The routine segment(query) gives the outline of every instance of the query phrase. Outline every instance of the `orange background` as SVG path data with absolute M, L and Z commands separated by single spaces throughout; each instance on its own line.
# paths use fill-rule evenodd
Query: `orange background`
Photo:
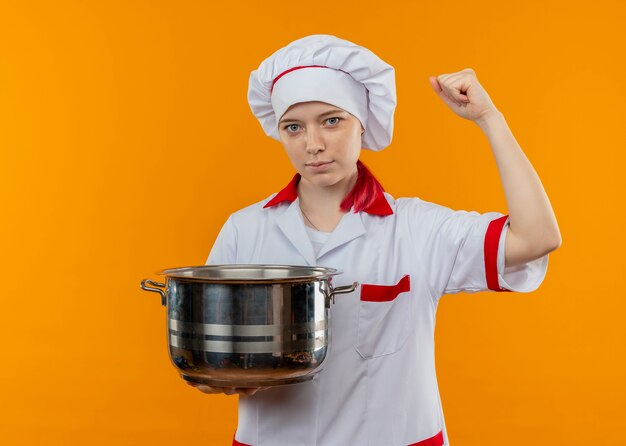
M 472 67 L 539 174 L 557 215 L 564 245 L 551 255 L 547 277 L 537 292 L 461 294 L 444 297 L 439 306 L 436 335 L 438 378 L 452 446 L 519 445 L 626 445 L 626 299 L 621 287 L 624 276 L 624 136 L 625 76 L 623 20 L 626 10 L 623 1 L 427 2 L 335 2 L 67 1 L 7 1 L 0 3 L 0 168 L 3 353 L 0 360 L 0 442 L 9 445 L 161 445 L 184 444 L 229 445 L 235 428 L 237 397 L 205 395 L 183 383 L 167 358 L 165 311 L 156 295 L 139 289 L 142 278 L 161 279 L 153 273 L 160 268 L 203 264 L 220 227 L 230 213 L 279 190 L 294 174 L 280 143 L 265 136 L 246 100 L 248 73 L 275 50 L 306 34 L 330 33 L 366 46 L 396 68 L 398 100 L 393 145 L 381 153 L 363 153 L 363 158 L 394 197 L 416 196 L 457 209 L 506 212 L 506 202 L 487 139 L 476 125 L 453 114 L 432 90 L 427 77 Z

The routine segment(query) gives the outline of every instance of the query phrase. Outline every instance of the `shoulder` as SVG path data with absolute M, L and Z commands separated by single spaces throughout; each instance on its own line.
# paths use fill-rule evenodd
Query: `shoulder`
M 395 199 L 389 194 L 385 192 L 385 196 L 397 217 L 408 216 L 414 216 L 418 214 L 425 216 L 432 216 L 450 209 L 442 205 L 432 202 L 424 200 L 418 197 L 402 197 Z
M 274 193 L 269 196 L 259 201 L 244 207 L 232 213 L 229 218 L 230 222 L 238 226 L 249 224 L 254 224 L 254 222 L 258 222 L 258 219 L 271 214 L 279 210 L 287 207 L 289 203 L 280 203 L 274 206 L 266 208 L 264 206 L 273 198 L 278 194 Z
M 444 205 L 417 197 L 401 197 L 396 199 L 386 194 L 389 203 L 394 213 L 394 225 L 403 228 L 411 233 L 432 234 L 433 231 L 438 232 L 448 226 L 453 227 L 466 224 L 471 225 L 481 214 L 475 211 L 457 210 Z

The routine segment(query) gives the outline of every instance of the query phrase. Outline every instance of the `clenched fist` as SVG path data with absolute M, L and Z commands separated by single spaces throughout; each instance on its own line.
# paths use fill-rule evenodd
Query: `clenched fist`
M 461 117 L 478 123 L 483 121 L 493 113 L 499 113 L 488 94 L 478 81 L 474 70 L 469 67 L 460 71 L 448 74 L 442 74 L 438 76 L 430 76 L 429 81 L 434 90 L 450 109 Z

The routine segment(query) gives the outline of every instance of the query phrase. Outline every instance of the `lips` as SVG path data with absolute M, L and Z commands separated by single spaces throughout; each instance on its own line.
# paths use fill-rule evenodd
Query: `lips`
M 313 167 L 318 167 L 330 164 L 334 161 L 317 161 L 319 162 L 307 163 L 306 166 Z

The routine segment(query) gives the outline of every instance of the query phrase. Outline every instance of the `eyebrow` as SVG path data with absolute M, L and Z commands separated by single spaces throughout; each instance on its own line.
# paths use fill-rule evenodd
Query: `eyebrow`
M 344 113 L 344 111 L 340 109 L 333 109 L 318 115 L 318 118 L 320 118 L 328 115 L 340 113 Z M 299 120 L 292 118 L 284 118 L 279 121 L 278 125 L 282 124 L 284 122 L 292 121 L 296 122 L 300 122 Z

